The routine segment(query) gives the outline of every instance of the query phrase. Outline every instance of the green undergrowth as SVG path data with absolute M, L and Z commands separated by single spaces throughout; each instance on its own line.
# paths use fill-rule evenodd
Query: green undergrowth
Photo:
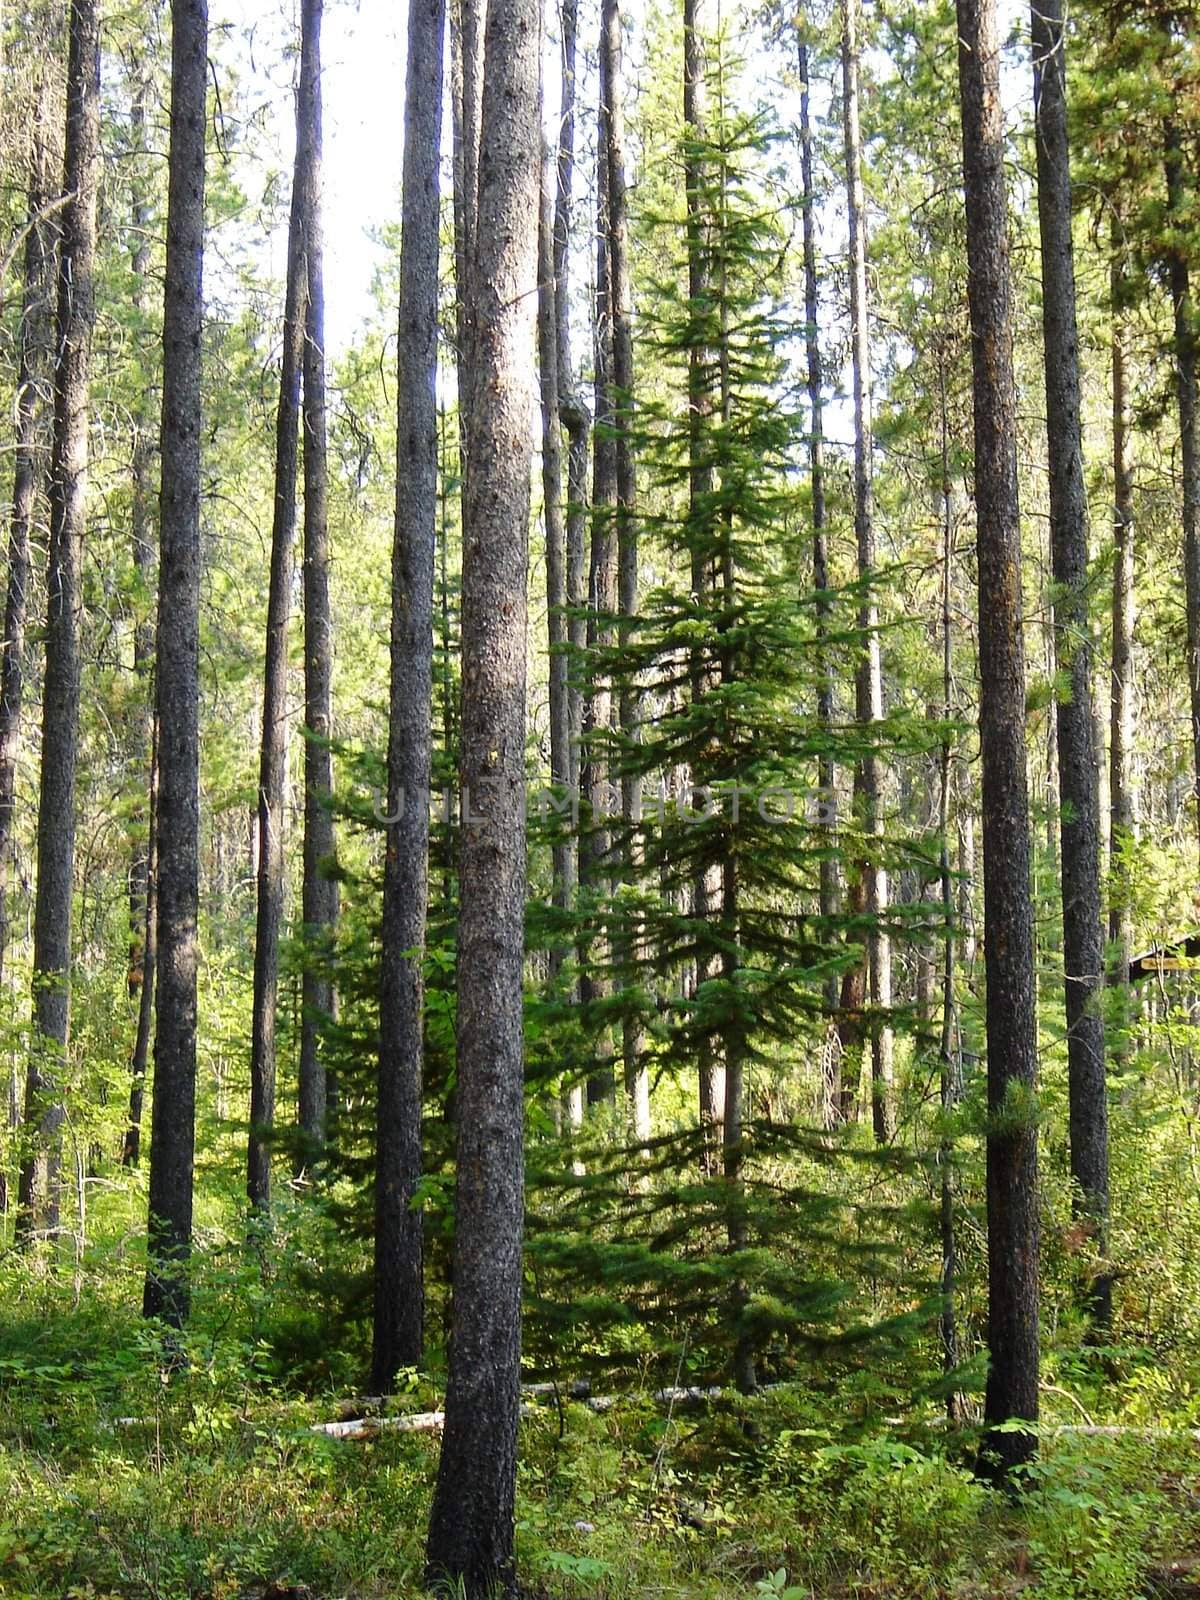
M 1050 1387 L 1041 1459 L 1018 1498 L 1002 1498 L 972 1476 L 973 1430 L 945 1428 L 938 1417 L 872 1418 L 861 1405 L 861 1380 L 787 1385 L 755 1399 L 668 1410 L 635 1393 L 600 1415 L 577 1403 L 549 1406 L 524 1422 L 517 1539 L 523 1583 L 537 1600 L 619 1600 L 627 1595 L 709 1600 L 962 1596 L 964 1600 L 1033 1593 L 1051 1600 L 1128 1600 L 1154 1591 L 1160 1570 L 1200 1553 L 1200 1451 L 1187 1435 L 1146 1431 L 1193 1421 L 1197 1401 L 1188 1381 L 1139 1363 L 1093 1382 L 1089 1407 L 1108 1397 L 1104 1420 L 1137 1429 L 1113 1438 L 1061 1431 L 1083 1405 L 1062 1383 Z M 297 1397 L 278 1386 L 268 1349 L 216 1337 L 194 1338 L 185 1370 L 168 1373 L 153 1340 L 130 1316 L 64 1312 L 41 1326 L 10 1324 L 0 1348 L 0 1594 L 22 1600 L 237 1600 L 308 1592 L 317 1600 L 401 1600 L 419 1594 L 422 1542 L 436 1462 L 436 1435 L 382 1430 L 373 1440 L 339 1441 L 311 1429 L 348 1411 L 334 1395 Z M 423 1410 L 439 1400 L 431 1382 L 413 1376 L 389 1410 Z

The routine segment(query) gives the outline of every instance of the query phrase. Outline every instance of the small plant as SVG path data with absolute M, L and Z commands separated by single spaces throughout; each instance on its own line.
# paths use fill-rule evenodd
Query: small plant
M 786 1569 L 781 1567 L 766 1577 L 759 1579 L 755 1586 L 755 1593 L 770 1600 L 807 1600 L 808 1591 L 796 1585 L 788 1585 Z

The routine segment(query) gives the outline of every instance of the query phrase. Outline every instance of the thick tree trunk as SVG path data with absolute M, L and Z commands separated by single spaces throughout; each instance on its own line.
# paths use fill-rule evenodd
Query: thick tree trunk
M 835 680 L 827 641 L 830 623 L 829 576 L 824 460 L 823 407 L 823 365 L 820 342 L 816 215 L 817 199 L 814 178 L 808 47 L 801 31 L 798 44 L 798 62 L 801 87 L 800 116 L 807 383 L 809 403 L 809 443 L 813 584 L 817 597 L 816 622 L 817 721 L 824 734 L 825 752 L 818 759 L 818 789 L 819 819 L 829 836 L 820 864 L 819 911 L 826 930 L 830 930 L 840 904 L 840 875 L 835 849 L 837 822 L 836 769 L 830 751 L 835 705 Z M 841 1050 L 833 1048 L 828 1036 L 822 1090 L 822 1121 L 830 1129 L 842 1118 Z M 840 988 L 837 972 L 831 972 L 824 983 L 824 1004 L 831 1018 L 838 1009 Z
M 190 1300 L 187 1274 L 192 1218 L 196 1047 L 199 764 L 198 754 L 202 325 L 208 12 L 206 0 L 172 0 L 173 36 L 166 272 L 163 333 L 164 373 L 161 443 L 160 564 L 156 672 L 156 717 L 159 741 L 157 968 L 157 1016 L 149 1191 L 149 1260 L 143 1310 L 177 1327 L 186 1319 Z
M 534 0 L 490 0 L 485 35 L 477 221 L 468 279 L 469 470 L 464 504 L 462 785 L 472 802 L 463 823 L 458 951 L 458 1134 L 453 1314 L 444 1436 L 429 1533 L 428 1571 L 431 1578 L 461 1583 L 468 1600 L 512 1587 L 517 1430 L 520 1400 L 520 1320 L 523 1214 L 523 930 L 526 888 L 524 743 L 526 672 L 526 600 L 539 152 L 539 15 Z
M 270 1210 L 271 1168 L 270 1136 L 273 1127 L 276 1084 L 276 1024 L 280 936 L 285 892 L 283 836 L 287 740 L 288 631 L 293 570 L 302 382 L 308 306 L 308 228 L 314 213 L 317 118 L 314 107 L 320 79 L 320 53 L 302 42 L 301 71 L 296 110 L 297 139 L 291 207 L 279 398 L 276 426 L 274 504 L 267 620 L 258 806 L 257 906 L 250 1075 L 251 1091 L 247 1192 L 252 1210 L 265 1214 Z M 302 21 L 312 23 L 311 4 Z
M 878 608 L 874 592 L 876 559 L 873 498 L 873 459 L 866 222 L 859 108 L 860 0 L 843 0 L 842 71 L 847 204 L 849 233 L 852 382 L 854 418 L 854 496 L 858 575 L 862 591 L 858 620 L 862 638 L 862 658 L 856 680 L 856 716 L 871 741 L 883 716 L 882 671 Z M 868 943 L 868 990 L 871 1007 L 872 1123 L 876 1143 L 888 1143 L 894 1128 L 893 1033 L 885 1018 L 891 1006 L 891 947 L 884 923 L 888 913 L 888 875 L 883 860 L 882 772 L 878 753 L 871 748 L 860 763 L 859 789 L 866 848 L 862 868 L 871 927 Z
M 958 0 L 959 63 L 974 386 L 975 478 L 979 582 L 980 732 L 983 772 L 984 881 L 989 1126 L 987 1140 L 988 1315 L 989 1368 L 981 1468 L 998 1476 L 1035 1454 L 1036 1438 L 1032 1432 L 997 1430 L 1008 1419 L 1038 1419 L 1038 1163 L 1035 1093 L 1037 1049 L 1030 875 L 1031 847 L 1024 734 L 1025 686 L 1011 297 L 1000 73 L 1000 39 L 996 0 Z
M 1057 670 L 1069 675 L 1070 689 L 1057 703 L 1065 986 L 1068 1054 L 1070 1159 L 1079 1213 L 1091 1229 L 1102 1264 L 1106 1253 L 1108 1202 L 1108 1122 L 1104 1027 L 1099 1005 L 1104 976 L 1100 883 L 1100 828 L 1088 596 L 1088 507 L 1083 465 L 1079 354 L 1073 245 L 1062 0 L 1033 0 L 1031 13 L 1034 71 L 1038 206 L 1042 257 L 1044 342 L 1054 598 L 1054 633 Z M 1091 1315 L 1097 1327 L 1108 1327 L 1112 1308 L 1112 1276 L 1102 1266 L 1088 1289 Z
M 1114 506 L 1114 558 L 1112 588 L 1112 659 L 1110 697 L 1110 865 L 1111 883 L 1108 936 L 1115 947 L 1112 962 L 1113 981 L 1123 992 L 1124 1004 L 1117 1034 L 1124 1041 L 1129 999 L 1129 966 L 1133 951 L 1133 928 L 1128 856 L 1134 837 L 1135 819 L 1133 796 L 1132 759 L 1134 735 L 1134 639 L 1136 623 L 1136 548 L 1132 476 L 1129 457 L 1124 276 L 1120 255 L 1123 246 L 1118 223 L 1114 220 L 1112 236 L 1111 297 L 1112 450 Z M 1124 1056 L 1124 1043 L 1113 1053 Z
M 297 1117 L 306 1144 L 300 1160 L 319 1154 L 325 1140 L 328 1103 L 327 1072 L 321 1049 L 323 1019 L 335 1013 L 336 995 L 326 965 L 339 914 L 339 889 L 335 872 L 336 841 L 332 809 L 333 769 L 330 741 L 333 731 L 333 627 L 329 593 L 324 258 L 322 159 L 321 31 L 324 0 L 307 0 L 302 13 L 302 51 L 311 58 L 300 109 L 312 125 L 309 142 L 312 167 L 305 224 L 308 294 L 302 377 L 304 515 L 302 579 L 304 612 L 305 692 L 304 818 L 302 919 L 312 955 L 304 967 Z
M 397 485 L 392 574 L 391 688 L 389 723 L 389 818 L 385 861 L 381 980 L 381 1043 L 376 1143 L 373 1388 L 390 1393 L 399 1366 L 419 1364 L 423 1351 L 422 1226 L 412 1202 L 420 1180 L 423 1053 L 423 957 L 426 932 L 431 744 L 433 601 L 438 500 L 436 398 L 439 201 L 438 189 L 442 92 L 443 0 L 414 0 L 409 9 L 398 348 Z
M 26 1084 L 25 1119 L 47 1161 L 47 1181 L 43 1215 L 38 1219 L 37 1148 L 32 1149 L 21 1166 L 19 1234 L 26 1242 L 40 1223 L 51 1233 L 58 1227 L 57 1143 L 64 1114 L 62 1103 L 68 1038 L 79 701 L 82 552 L 87 510 L 89 403 L 93 327 L 97 197 L 100 173 L 99 15 L 96 0 L 72 0 L 70 15 L 64 189 L 71 198 L 64 207 L 58 276 L 54 433 L 50 486 L 50 528 L 33 959 L 34 1027 Z

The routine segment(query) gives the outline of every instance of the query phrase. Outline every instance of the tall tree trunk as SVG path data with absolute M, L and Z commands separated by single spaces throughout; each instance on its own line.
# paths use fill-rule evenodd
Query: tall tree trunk
M 442 92 L 443 0 L 414 0 L 409 9 L 398 350 L 397 481 L 392 576 L 391 681 L 388 764 L 390 817 L 400 817 L 388 829 L 385 861 L 381 982 L 381 1043 L 376 1143 L 373 1386 L 390 1393 L 399 1366 L 420 1362 L 423 1345 L 422 1226 L 413 1202 L 421 1174 L 423 967 L 427 908 L 434 582 L 438 501 L 436 395 L 439 202 L 438 188 Z
M 1197 438 L 1197 340 L 1188 255 L 1183 240 L 1173 239 L 1168 258 L 1168 273 L 1174 320 L 1174 347 L 1183 485 L 1182 504 L 1188 664 L 1197 827 L 1200 832 L 1200 445 Z M 1171 122 L 1165 128 L 1166 180 L 1169 219 L 1176 228 L 1183 228 L 1191 204 L 1179 129 Z
M 202 332 L 208 0 L 172 0 L 173 34 L 166 275 L 164 295 L 159 597 L 156 648 L 156 718 L 159 742 L 157 937 L 157 1013 L 149 1188 L 149 1259 L 143 1311 L 181 1327 L 189 1308 L 188 1264 L 192 1218 L 196 1065 L 199 760 L 198 755 Z
M 15 402 L 15 446 L 3 646 L 0 656 L 0 973 L 5 959 L 9 938 L 17 754 L 19 750 L 25 679 L 27 602 L 31 562 L 30 543 L 42 473 L 39 466 L 39 445 L 52 356 L 48 310 L 54 251 L 50 230 L 42 215 L 52 181 L 46 133 L 50 99 L 47 74 L 37 86 L 29 161 L 29 185 L 23 267 L 24 275 Z
M 1056 666 L 1069 675 L 1070 689 L 1057 703 L 1065 988 L 1068 1054 L 1070 1161 L 1080 1214 L 1091 1229 L 1102 1264 L 1106 1254 L 1108 1203 L 1108 1126 L 1104 1026 L 1099 1004 L 1104 975 L 1100 885 L 1100 829 L 1088 592 L 1088 510 L 1084 476 L 1062 0 L 1032 0 L 1031 15 L 1034 73 L 1038 204 L 1043 276 L 1043 319 L 1048 438 Z M 1102 1329 L 1111 1321 L 1112 1279 L 1104 1267 L 1093 1278 L 1088 1295 L 1092 1319 Z
M 988 1300 L 989 1365 L 981 1468 L 1000 1477 L 1036 1452 L 1033 1432 L 998 1430 L 1009 1419 L 1036 1421 L 1038 1414 L 1038 1151 L 1034 1096 L 1037 1052 L 1032 906 L 1030 888 L 1031 843 L 1024 732 L 1025 692 L 1020 535 L 1003 113 L 1000 91 L 1000 39 L 996 0 L 957 0 L 959 63 L 974 387 L 975 481 L 979 583 L 980 736 L 983 772 L 984 888 L 989 1127 L 987 1138 Z
M 707 224 L 707 170 L 701 147 L 708 134 L 706 49 L 704 0 L 684 0 L 684 57 L 683 112 L 688 145 L 684 166 L 687 218 L 688 295 L 694 314 L 710 294 L 710 255 Z M 716 405 L 714 353 L 693 341 L 689 353 L 688 386 L 689 444 L 689 518 L 703 517 L 714 488 L 712 466 L 706 461 L 704 440 Z M 699 1067 L 699 1115 L 702 1128 L 719 1129 L 725 1115 L 725 1071 L 713 1041 L 704 1042 Z M 720 866 L 700 869 L 692 886 L 692 915 L 698 927 L 711 923 L 717 914 L 722 888 Z M 692 559 L 691 588 L 698 613 L 703 611 L 716 583 L 712 564 L 696 554 Z M 712 686 L 703 651 L 699 646 L 689 653 L 689 689 L 693 702 L 700 701 Z M 718 966 L 703 934 L 698 941 L 694 982 L 696 990 L 716 976 Z M 703 809 L 705 795 L 693 792 L 695 809 Z
M 554 266 L 554 202 L 552 157 L 548 151 L 543 162 L 539 220 L 538 297 L 538 364 L 539 368 L 549 670 L 550 779 L 556 791 L 569 797 L 571 777 L 569 685 L 570 665 L 567 654 L 566 585 L 566 546 L 563 500 L 562 430 L 559 401 L 558 288 Z M 565 916 L 574 901 L 575 853 L 569 830 L 559 821 L 552 845 L 552 903 Z M 563 967 L 565 951 L 558 941 L 550 951 L 550 972 L 556 980 Z
M 152 417 L 147 394 L 141 393 L 134 412 L 131 460 L 131 552 L 139 583 L 133 645 L 137 695 L 132 714 L 130 768 L 141 791 L 132 812 L 129 875 L 129 1000 L 136 1005 L 135 1037 L 130 1060 L 131 1079 L 128 1122 L 122 1152 L 123 1165 L 137 1165 L 140 1155 L 141 1116 L 150 1048 L 154 981 L 150 893 L 152 814 L 154 715 L 154 624 L 148 601 L 154 585 L 154 536 L 151 507 L 151 482 L 153 462 Z M 134 307 L 143 329 L 150 314 L 151 229 L 153 217 L 147 169 L 146 110 L 151 87 L 149 70 L 139 60 L 131 120 L 134 148 L 131 263 Z
M 37 84 L 29 160 L 29 181 L 18 364 L 14 401 L 15 419 L 13 491 L 4 611 L 4 635 L 0 661 L 0 971 L 2 975 L 10 937 L 17 759 L 20 745 L 26 662 L 26 629 L 32 538 L 39 488 L 45 477 L 42 458 L 45 404 L 53 362 L 49 308 L 54 265 L 55 236 L 50 224 L 41 219 L 52 182 L 48 146 L 50 98 L 48 73 Z M 15 1064 L 11 1070 L 6 1121 L 14 1132 L 20 1125 L 23 1107 Z M 7 1169 L 0 1170 L 0 1215 L 9 1210 L 9 1178 Z
M 570 653 L 565 678 L 567 733 L 567 784 L 573 798 L 580 793 L 583 701 L 578 670 L 587 641 L 585 569 L 588 517 L 588 473 L 590 417 L 576 378 L 571 350 L 570 317 L 570 251 L 575 149 L 577 24 L 577 0 L 562 0 L 560 11 L 561 35 L 561 98 L 553 227 L 553 265 L 557 351 L 556 389 L 561 423 L 567 437 L 567 504 L 565 509 L 563 591 L 569 614 L 563 634 Z M 566 1096 L 568 1121 L 579 1128 L 584 1118 L 584 1084 L 571 1084 Z M 578 884 L 578 836 L 567 844 L 572 897 Z
M 472 803 L 463 823 L 458 950 L 458 1133 L 453 1313 L 444 1433 L 426 1557 L 430 1577 L 462 1583 L 467 1600 L 478 1600 L 513 1583 L 514 1505 L 519 1408 L 523 1209 L 523 930 L 526 888 L 524 761 L 528 536 L 539 153 L 539 14 L 534 0 L 489 0 L 485 36 L 477 220 L 467 286 L 469 461 L 464 505 L 462 786 Z
M 82 550 L 87 511 L 89 404 L 94 305 L 97 200 L 100 171 L 99 15 L 96 0 L 71 0 L 64 179 L 66 193 L 58 272 L 54 433 L 50 487 L 50 532 L 33 961 L 34 1029 L 26 1083 L 25 1119 L 47 1159 L 47 1186 L 43 1223 L 48 1232 L 58 1230 L 57 1144 L 64 1113 L 62 1102 L 68 1038 L 79 701 Z M 19 1234 L 27 1242 L 37 1225 L 37 1149 L 32 1149 L 21 1166 Z
M 324 0 L 307 0 L 302 12 L 302 52 L 311 58 L 307 77 L 302 69 L 303 92 L 299 112 L 312 124 L 308 142 L 312 166 L 305 223 L 307 270 L 307 310 L 302 372 L 303 479 L 304 485 L 303 564 L 305 724 L 302 918 L 311 956 L 304 965 L 298 1095 L 298 1120 L 305 1144 L 302 1160 L 320 1151 L 325 1139 L 328 1099 L 326 1064 L 321 1054 L 322 1019 L 333 1014 L 337 1000 L 327 966 L 330 942 L 339 918 L 339 889 L 334 867 L 336 843 L 332 810 L 333 770 L 330 742 L 333 730 L 333 627 L 329 594 L 323 194 L 323 121 L 321 75 L 321 32 Z
M 835 686 L 828 636 L 830 622 L 829 575 L 824 464 L 823 405 L 823 366 L 820 343 L 816 218 L 817 195 L 814 182 L 808 46 L 801 31 L 798 44 L 798 61 L 801 86 L 800 114 L 807 381 L 810 414 L 809 441 L 813 584 L 817 597 L 816 626 L 817 717 L 826 751 L 818 759 L 818 798 L 821 824 L 829 836 L 820 864 L 819 911 L 827 931 L 837 914 L 840 896 L 839 870 L 835 849 L 837 826 L 836 770 L 831 754 Z M 822 1095 L 822 1122 L 832 1128 L 842 1117 L 841 1050 L 827 1037 Z M 824 1002 L 831 1019 L 839 1007 L 840 985 L 835 971 L 825 979 Z
M 954 737 L 950 720 L 953 714 L 953 596 L 955 540 L 947 401 L 946 363 L 944 357 L 939 364 L 942 530 L 942 592 L 941 596 L 942 698 L 940 713 L 943 725 L 939 767 L 938 820 L 940 837 L 939 872 L 942 918 L 942 1020 L 940 1044 L 940 1102 L 945 1130 L 939 1142 L 939 1230 L 942 1249 L 940 1331 L 944 1374 L 953 1373 L 960 1361 L 957 1316 L 957 1246 L 954 1203 L 954 1146 L 948 1122 L 961 1096 L 962 1080 L 955 988 L 955 894 L 950 845 Z M 958 1417 L 960 1396 L 952 1390 L 947 1396 L 948 1418 L 953 1423 Z
M 615 643 L 613 622 L 618 608 L 618 469 L 613 386 L 614 355 L 610 239 L 610 173 L 605 149 L 603 87 L 601 82 L 598 122 L 597 169 L 596 287 L 593 322 L 595 413 L 588 578 L 587 651 L 610 651 Z M 610 885 L 612 839 L 607 825 L 613 802 L 608 744 L 614 719 L 613 690 L 608 667 L 589 669 L 583 709 L 582 798 L 579 882 L 590 898 L 589 916 L 594 918 L 606 900 Z M 608 1000 L 612 986 L 607 969 L 611 955 L 608 933 L 591 931 L 582 955 L 581 997 L 587 1005 Z M 595 1070 L 587 1078 L 587 1098 L 590 1105 L 612 1100 L 615 1092 L 611 1041 L 606 1027 L 597 1033 Z
M 276 1080 L 276 1023 L 280 937 L 285 891 L 283 837 L 287 736 L 288 629 L 293 571 L 302 382 L 308 308 L 308 230 L 315 211 L 317 113 L 315 103 L 320 81 L 319 49 L 302 37 L 301 70 L 296 109 L 296 149 L 290 219 L 279 399 L 276 424 L 274 502 L 267 620 L 258 806 L 257 906 L 250 1075 L 251 1091 L 247 1192 L 251 1208 L 264 1215 L 270 1211 L 271 1169 L 270 1138 L 274 1120 Z M 310 3 L 301 24 L 314 22 Z
M 854 496 L 858 575 L 862 591 L 858 620 L 862 638 L 862 658 L 856 680 L 856 714 L 868 741 L 874 741 L 883 716 L 882 672 L 878 609 L 874 591 L 876 559 L 873 500 L 873 458 L 866 223 L 859 108 L 860 0 L 843 0 L 843 36 L 842 47 L 844 138 L 849 235 L 852 378 L 854 419 Z M 888 1143 L 893 1132 L 893 1035 L 885 1017 L 891 1006 L 891 949 L 885 926 L 889 894 L 887 870 L 881 858 L 883 833 L 881 765 L 877 751 L 870 747 L 861 762 L 858 786 L 866 845 L 862 868 L 871 927 L 868 939 L 868 981 L 871 1010 L 872 1122 L 876 1143 Z
M 607 244 L 612 394 L 609 408 L 615 430 L 616 525 L 618 637 L 627 646 L 638 605 L 638 535 L 636 517 L 636 472 L 633 433 L 634 368 L 622 71 L 622 28 L 619 0 L 602 0 L 600 42 L 600 97 L 602 148 L 607 177 Z M 630 1128 L 637 1140 L 650 1137 L 649 1077 L 642 1058 L 646 1044 L 641 1019 L 634 1007 L 626 1006 L 622 1026 L 622 1059 Z M 641 807 L 641 779 L 626 770 L 621 778 L 622 879 L 631 890 L 636 885 L 639 865 L 636 829 Z M 623 741 L 629 746 L 639 738 L 641 694 L 636 680 L 627 670 L 618 695 L 618 721 Z M 630 974 L 629 982 L 637 989 L 633 969 L 640 952 L 640 928 L 634 919 L 622 935 L 621 963 Z
M 1136 623 L 1136 548 L 1132 475 L 1129 458 L 1124 269 L 1121 262 L 1122 241 L 1118 222 L 1114 220 L 1111 244 L 1111 314 L 1112 444 L 1114 507 L 1114 559 L 1112 589 L 1112 663 L 1110 693 L 1110 868 L 1112 887 L 1109 910 L 1109 940 L 1116 946 L 1112 966 L 1113 980 L 1121 990 L 1124 1003 L 1116 1034 L 1124 1041 L 1129 1003 L 1129 966 L 1133 951 L 1133 929 L 1129 859 L 1135 828 L 1132 768 L 1134 732 L 1134 639 Z M 1124 1042 L 1113 1053 L 1124 1056 Z

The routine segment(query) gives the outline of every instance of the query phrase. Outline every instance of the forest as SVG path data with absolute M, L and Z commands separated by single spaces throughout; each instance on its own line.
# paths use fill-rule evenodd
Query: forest
M 1200 17 L 1191 0 L 738 0 L 4 0 L 0 12 L 0 1024 L 0 1595 L 17 1600 L 778 1600 L 1196 1600 L 1200 1589 L 1200 370 Z

